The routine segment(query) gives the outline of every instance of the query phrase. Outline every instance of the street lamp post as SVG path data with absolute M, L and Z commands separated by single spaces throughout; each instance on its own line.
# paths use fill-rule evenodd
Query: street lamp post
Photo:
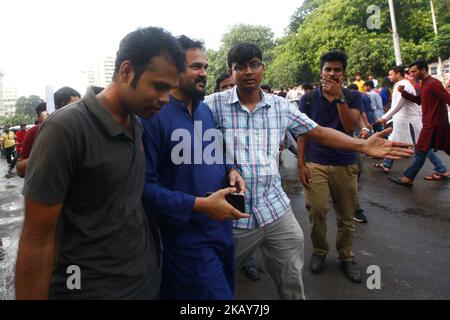
M 389 5 L 391 21 L 393 35 L 393 39 L 395 54 L 396 64 L 398 65 L 402 65 L 402 60 L 400 48 L 400 43 L 399 36 L 397 30 L 395 14 L 395 10 L 393 2 L 393 0 L 389 0 Z
M 434 7 L 434 1 L 432 0 L 430 0 L 430 2 L 432 17 L 434 32 L 437 40 L 438 34 L 438 30 L 435 12 Z M 445 77 L 443 65 L 442 60 L 440 54 L 438 54 L 438 62 L 440 73 L 441 78 L 444 83 L 445 83 Z

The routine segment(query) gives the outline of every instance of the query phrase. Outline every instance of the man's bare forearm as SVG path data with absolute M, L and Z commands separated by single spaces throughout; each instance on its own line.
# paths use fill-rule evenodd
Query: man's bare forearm
M 49 290 L 51 275 L 53 270 L 55 238 L 56 228 L 63 204 L 47 204 L 34 201 L 25 196 L 25 219 L 19 244 L 19 248 L 16 266 L 16 273 L 15 282 L 17 299 L 47 299 Z
M 17 300 L 30 299 L 35 300 L 48 299 L 48 294 L 53 266 L 54 244 L 54 237 L 52 236 L 48 239 L 37 239 L 26 233 L 26 230 L 21 236 L 17 261 L 15 278 L 16 296 Z
M 358 122 L 358 127 L 361 131 L 364 128 L 366 128 L 366 124 L 364 120 L 363 114 L 361 114 L 361 116 Z
M 306 143 L 307 139 L 305 136 L 300 136 L 297 140 L 297 150 L 298 166 L 305 166 L 304 156 L 305 152 Z
M 343 133 L 333 129 L 319 126 L 307 133 L 305 137 L 315 139 L 319 143 L 327 147 L 341 150 L 359 152 L 363 152 L 364 144 L 364 140 L 358 139 L 353 138 Z
M 25 176 L 26 170 L 28 159 L 22 160 L 20 158 L 16 166 L 17 173 L 19 177 L 24 178 Z
M 340 104 L 338 102 L 337 107 L 340 120 L 340 121 L 346 131 L 346 132 L 350 133 L 354 131 L 355 129 L 355 122 L 356 122 L 351 113 L 350 109 L 347 104 L 348 103 Z
M 368 120 L 367 115 L 364 111 L 361 115 L 361 120 L 362 118 L 365 127 L 367 128 L 371 128 L 371 126 Z

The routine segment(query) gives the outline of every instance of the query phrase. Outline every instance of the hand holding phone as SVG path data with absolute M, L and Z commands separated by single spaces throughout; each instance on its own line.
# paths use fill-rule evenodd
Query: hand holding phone
M 206 200 L 201 202 L 206 204 L 201 208 L 197 209 L 200 211 L 206 212 L 212 219 L 220 221 L 229 218 L 236 220 L 242 218 L 248 218 L 249 214 L 244 213 L 245 211 L 245 196 L 242 194 L 236 192 L 236 188 L 228 188 L 222 189 L 213 193 L 209 192 L 205 195 L 209 199 L 202 198 Z
M 229 203 L 235 208 L 241 212 L 244 213 L 246 212 L 245 207 L 245 197 L 243 194 L 239 193 L 230 193 L 225 196 L 225 198 L 227 201 Z
M 225 198 L 229 204 L 230 204 L 235 208 L 240 211 L 240 212 L 245 213 L 245 195 L 244 195 L 240 193 L 230 193 L 226 195 Z M 205 194 L 208 197 L 213 194 L 213 192 L 209 192 Z

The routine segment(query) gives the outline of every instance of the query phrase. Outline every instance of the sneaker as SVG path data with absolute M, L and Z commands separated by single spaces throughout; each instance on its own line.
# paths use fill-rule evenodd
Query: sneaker
M 254 281 L 260 280 L 260 275 L 259 271 L 258 271 L 256 266 L 252 265 L 250 266 L 245 266 L 244 268 L 245 272 L 249 279 L 253 280 Z
M 364 210 L 360 209 L 356 209 L 355 212 L 354 216 L 354 220 L 361 223 L 367 223 L 367 219 L 364 213 Z
M 326 256 L 322 256 L 314 253 L 311 258 L 310 263 L 310 268 L 313 273 L 318 273 L 323 269 Z
M 353 282 L 357 283 L 361 283 L 362 281 L 362 277 L 361 272 L 357 267 L 356 263 L 353 261 L 342 261 L 340 262 L 343 273 Z

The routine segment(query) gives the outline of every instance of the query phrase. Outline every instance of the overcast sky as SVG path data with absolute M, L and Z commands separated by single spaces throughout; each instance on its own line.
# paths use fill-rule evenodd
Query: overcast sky
M 175 35 L 184 34 L 193 38 L 204 40 L 207 48 L 218 49 L 223 34 L 233 25 L 241 23 L 270 26 L 277 37 L 282 36 L 292 14 L 302 4 L 303 0 L 228 0 L 224 1 L 208 0 L 185 1 L 179 0 L 128 0 L 122 1 L 106 0 L 0 0 L 0 70 L 5 74 L 4 86 L 19 88 L 19 95 L 35 94 L 45 97 L 45 85 L 50 84 L 56 89 L 64 85 L 72 86 L 83 94 L 85 89 L 81 86 L 80 71 L 87 68 L 90 63 L 103 56 L 111 55 L 115 56 L 120 40 L 129 32 L 141 26 L 158 26 L 163 27 Z

